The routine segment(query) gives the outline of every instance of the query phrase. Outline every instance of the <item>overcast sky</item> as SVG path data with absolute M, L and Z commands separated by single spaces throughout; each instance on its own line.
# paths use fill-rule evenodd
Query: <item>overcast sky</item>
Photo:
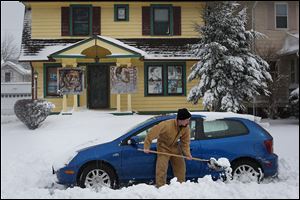
M 19 49 L 21 45 L 21 40 L 23 24 L 24 12 L 24 5 L 18 1 L 1 1 L 1 41 L 5 34 L 12 34 L 15 40 L 16 45 L 17 45 Z

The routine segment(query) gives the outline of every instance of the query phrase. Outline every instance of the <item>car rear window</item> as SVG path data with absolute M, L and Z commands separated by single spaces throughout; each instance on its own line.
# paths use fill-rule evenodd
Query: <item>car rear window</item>
M 224 119 L 226 120 L 205 121 L 203 123 L 203 130 L 205 138 L 211 138 L 228 137 L 232 136 L 243 135 L 248 133 L 248 129 L 246 128 L 244 124 L 236 120 L 228 120 Z

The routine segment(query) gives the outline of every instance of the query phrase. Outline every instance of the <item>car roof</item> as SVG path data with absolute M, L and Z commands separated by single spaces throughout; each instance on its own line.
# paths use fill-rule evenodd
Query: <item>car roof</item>
M 210 121 L 219 119 L 232 118 L 236 118 L 247 119 L 252 121 L 259 122 L 261 119 L 261 117 L 253 116 L 255 115 L 245 114 L 241 114 L 230 112 L 191 112 L 192 116 L 195 117 L 199 117 L 204 118 L 205 121 Z M 171 119 L 176 117 L 176 113 L 172 113 L 167 115 L 162 115 L 154 117 L 154 118 L 167 119 Z

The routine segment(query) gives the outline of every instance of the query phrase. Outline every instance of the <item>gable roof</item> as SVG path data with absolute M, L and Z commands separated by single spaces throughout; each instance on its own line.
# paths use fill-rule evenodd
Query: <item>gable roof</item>
M 19 73 L 23 75 L 29 75 L 31 74 L 31 70 L 24 69 L 23 66 L 16 64 L 10 61 L 6 61 L 6 62 L 1 63 L 1 71 L 3 67 L 8 66 L 13 69 Z
M 52 54 L 48 56 L 53 58 L 58 57 L 71 56 L 84 57 L 86 56 L 81 54 L 81 53 L 83 49 L 81 47 L 87 48 L 86 46 L 87 44 L 89 48 L 93 46 L 97 43 L 111 51 L 111 54 L 106 56 L 107 57 L 121 56 L 126 57 L 130 57 L 134 56 L 137 57 L 141 57 L 146 55 L 146 52 L 143 51 L 139 49 L 126 44 L 118 40 L 113 38 L 96 35 L 90 38 L 86 39 L 83 40 L 70 45 L 67 45 L 67 47 L 55 52 L 51 53 Z

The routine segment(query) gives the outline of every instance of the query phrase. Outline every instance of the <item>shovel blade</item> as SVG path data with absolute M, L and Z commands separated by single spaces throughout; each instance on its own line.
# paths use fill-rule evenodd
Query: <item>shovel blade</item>
M 223 171 L 226 167 L 223 166 L 219 164 L 215 158 L 210 158 L 209 162 L 208 163 L 208 167 L 216 171 Z

